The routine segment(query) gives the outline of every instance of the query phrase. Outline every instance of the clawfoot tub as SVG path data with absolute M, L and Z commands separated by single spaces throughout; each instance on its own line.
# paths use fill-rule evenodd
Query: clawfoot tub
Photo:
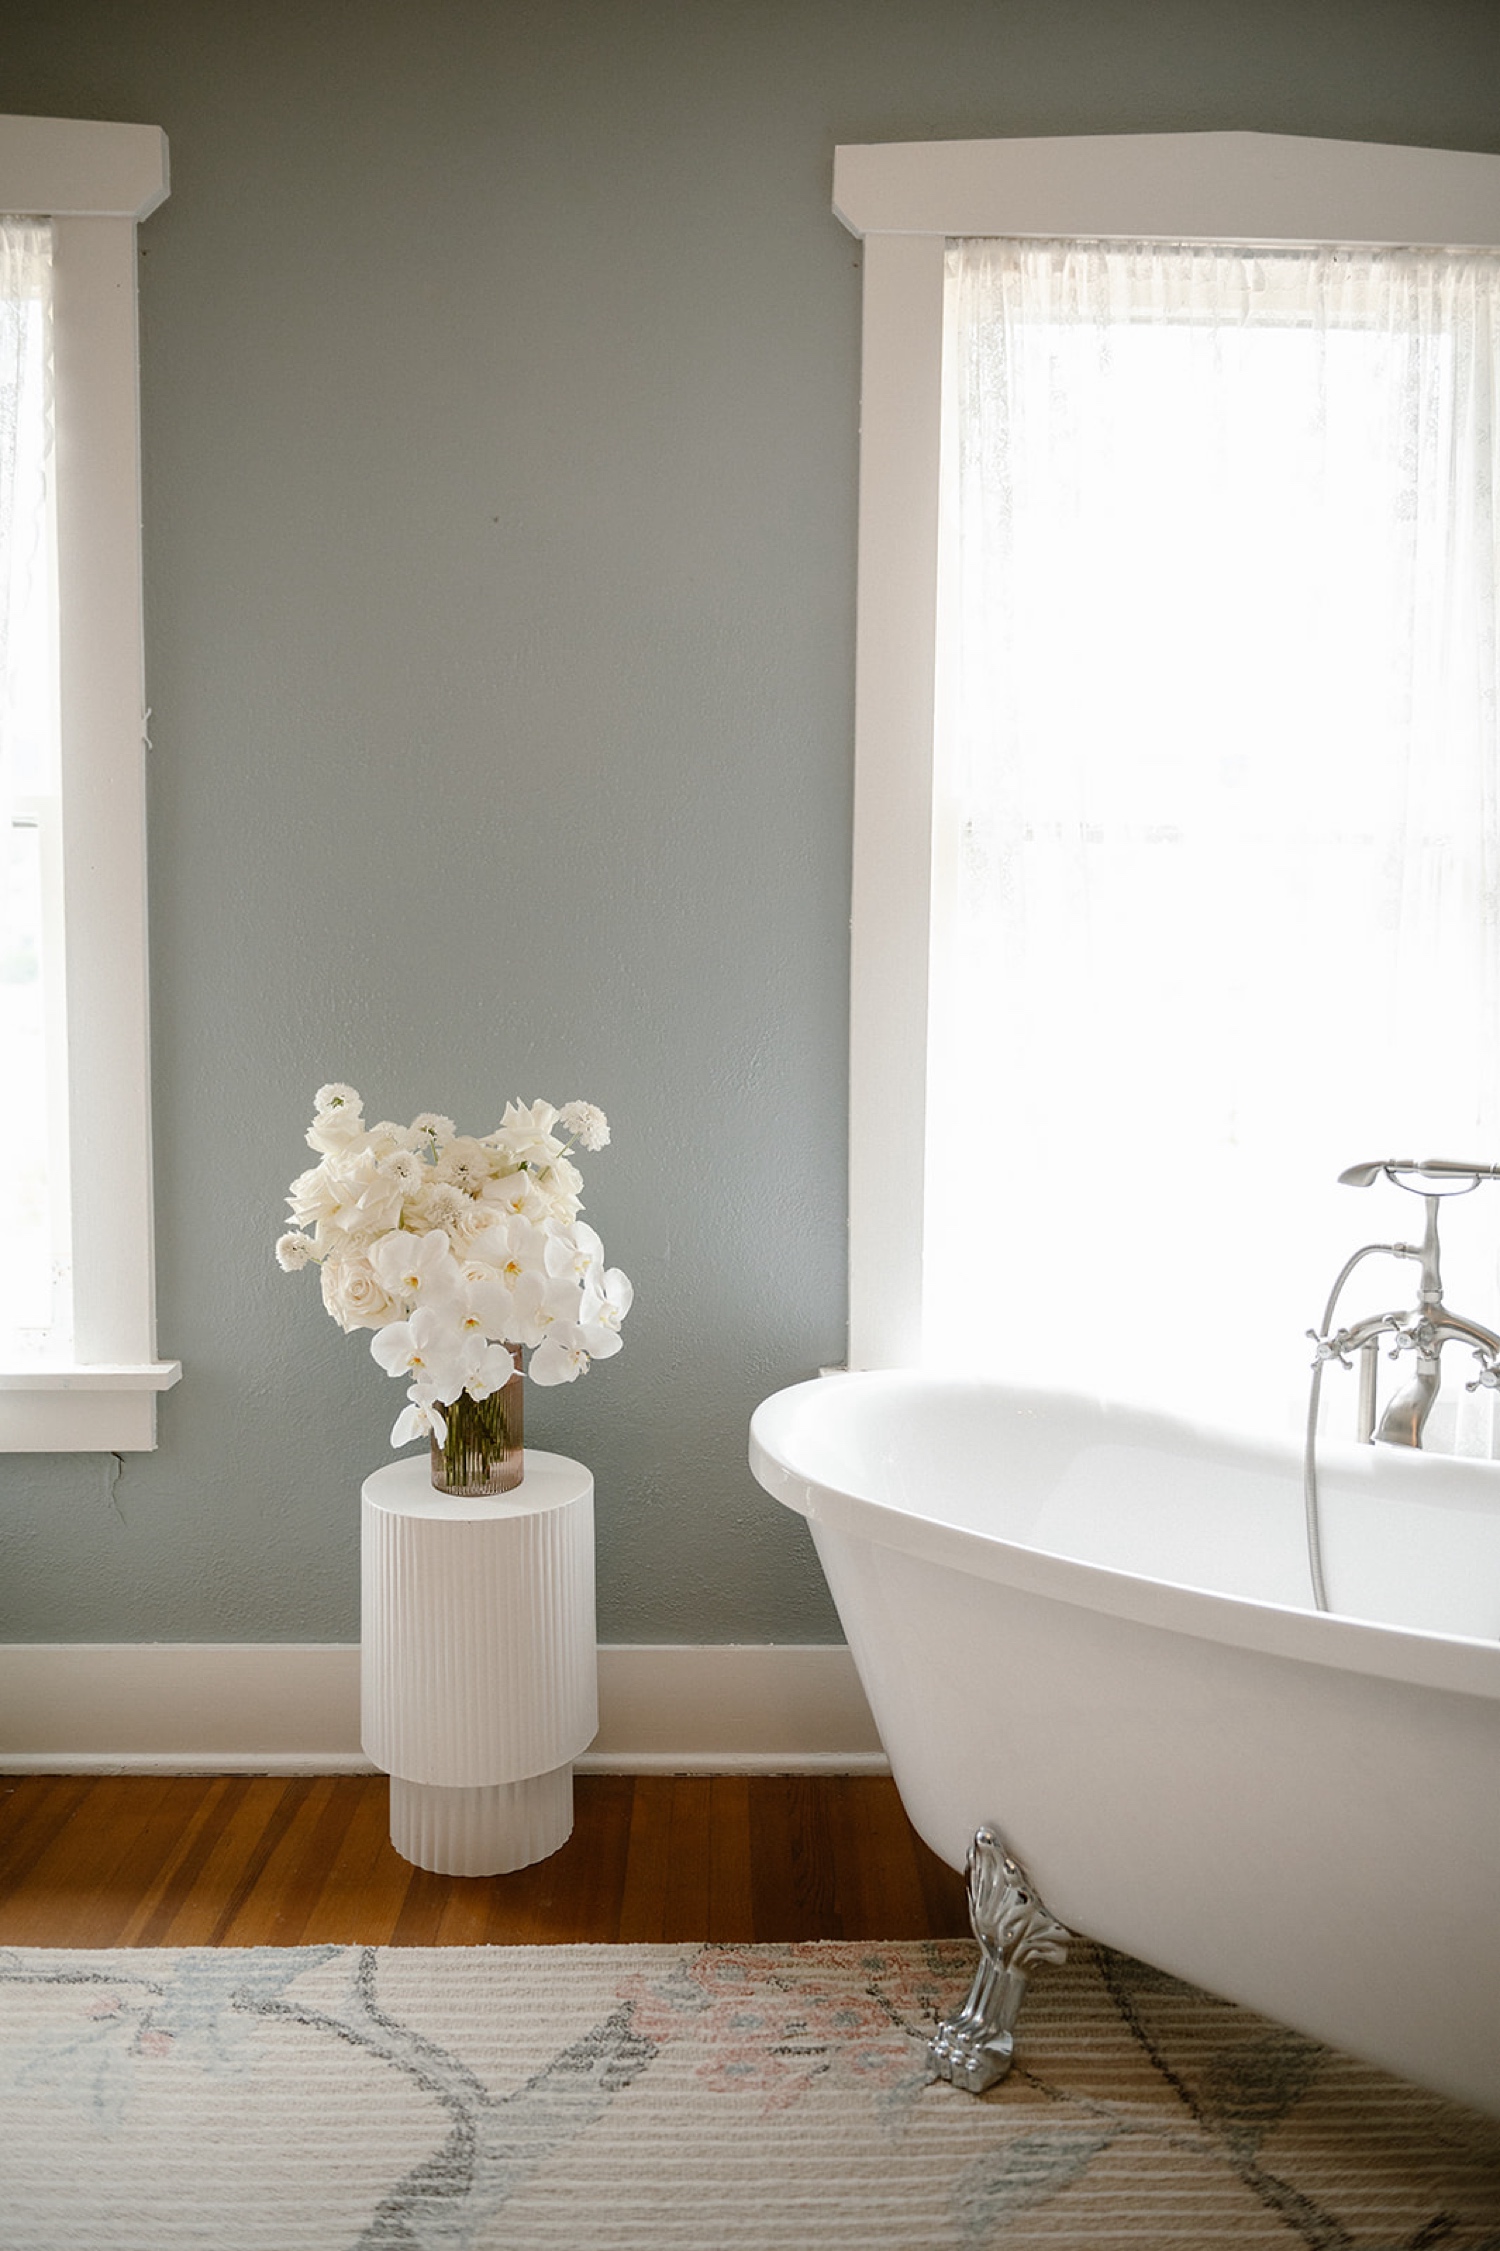
M 764 1488 L 806 1517 L 909 1816 L 934 1851 L 962 1869 L 985 1826 L 1041 1921 L 1041 1959 L 1075 1930 L 1481 2109 L 1500 2113 L 1500 1465 L 1382 1447 L 1328 1444 L 1322 1470 L 1323 1545 L 1331 1614 L 1311 1606 L 1297 1441 L 1259 1441 L 1084 1398 L 903 1372 L 821 1378 L 774 1395 L 752 1418 L 750 1462 Z M 965 2085 L 999 2075 L 977 2051 L 1018 2000 L 1026 1964 L 987 1946 L 970 2006 L 935 2042 L 936 2066 Z M 988 1909 L 970 1871 L 976 1923 L 1016 1924 L 1015 1901 Z

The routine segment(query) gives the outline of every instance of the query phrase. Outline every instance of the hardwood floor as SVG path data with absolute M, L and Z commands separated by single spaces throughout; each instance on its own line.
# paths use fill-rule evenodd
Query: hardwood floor
M 913 1833 L 889 1779 L 864 1777 L 580 1777 L 575 1784 L 575 1831 L 563 1850 L 528 1870 L 489 1879 L 439 1877 L 413 1868 L 390 1847 L 385 1777 L 0 1777 L 0 1944 L 61 1947 L 294 1945 L 327 1942 L 406 1945 L 914 1938 L 966 1935 L 964 1884 Z

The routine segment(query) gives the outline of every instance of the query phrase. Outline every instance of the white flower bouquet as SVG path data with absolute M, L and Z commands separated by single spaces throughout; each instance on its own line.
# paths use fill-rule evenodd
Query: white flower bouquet
M 408 1403 L 391 1432 L 395 1447 L 429 1434 L 438 1449 L 451 1445 L 450 1423 L 476 1420 L 471 1403 L 495 1402 L 520 1371 L 522 1350 L 529 1351 L 529 1376 L 542 1386 L 567 1382 L 621 1349 L 620 1325 L 632 1301 L 632 1286 L 621 1270 L 605 1267 L 601 1239 L 580 1216 L 582 1179 L 570 1159 L 574 1146 L 600 1151 L 611 1138 L 603 1112 L 585 1102 L 508 1104 L 499 1128 L 479 1139 L 459 1134 L 449 1118 L 425 1112 L 405 1128 L 390 1122 L 365 1125 L 360 1095 L 346 1085 L 320 1088 L 307 1138 L 320 1161 L 293 1181 L 287 1201 L 296 1227 L 278 1240 L 275 1254 L 285 1272 L 318 1264 L 326 1309 L 345 1330 L 370 1329 L 372 1355 L 391 1376 L 409 1378 Z

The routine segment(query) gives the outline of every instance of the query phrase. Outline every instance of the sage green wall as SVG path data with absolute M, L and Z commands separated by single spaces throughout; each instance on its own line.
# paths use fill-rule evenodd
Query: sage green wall
M 1491 0 L 78 0 L 0 6 L 0 110 L 159 122 L 171 139 L 173 196 L 141 233 L 160 1345 L 186 1363 L 154 1456 L 107 1458 L 0 1458 L 0 1636 L 11 1639 L 353 1639 L 357 1634 L 357 1482 L 382 1459 L 400 1393 L 269 1255 L 316 1086 L 351 1079 L 378 1117 L 437 1107 L 484 1131 L 506 1095 L 592 1098 L 610 1112 L 615 1146 L 587 1166 L 590 1214 L 639 1289 L 623 1355 L 572 1388 L 529 1396 L 529 1436 L 591 1462 L 599 1479 L 600 1629 L 617 1640 L 826 1640 L 839 1631 L 801 1525 L 762 1496 L 745 1469 L 745 1424 L 758 1397 L 843 1355 L 846 998 L 859 252 L 828 210 L 836 141 L 1236 127 L 1500 149 L 1500 8 Z

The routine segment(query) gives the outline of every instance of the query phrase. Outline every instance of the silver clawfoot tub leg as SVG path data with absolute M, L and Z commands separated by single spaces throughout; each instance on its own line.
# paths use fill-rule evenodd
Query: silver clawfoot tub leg
M 984 1825 L 976 1831 L 967 1859 L 969 1916 L 982 1956 L 966 2001 L 956 2016 L 939 2023 L 927 2051 L 933 2073 L 970 2092 L 983 2093 L 1009 2071 L 1014 2051 L 1014 2025 L 1031 1971 L 1039 1962 L 1063 1963 L 1070 1934 L 1042 1905 L 1021 1866 L 1009 1855 L 995 1827 Z

